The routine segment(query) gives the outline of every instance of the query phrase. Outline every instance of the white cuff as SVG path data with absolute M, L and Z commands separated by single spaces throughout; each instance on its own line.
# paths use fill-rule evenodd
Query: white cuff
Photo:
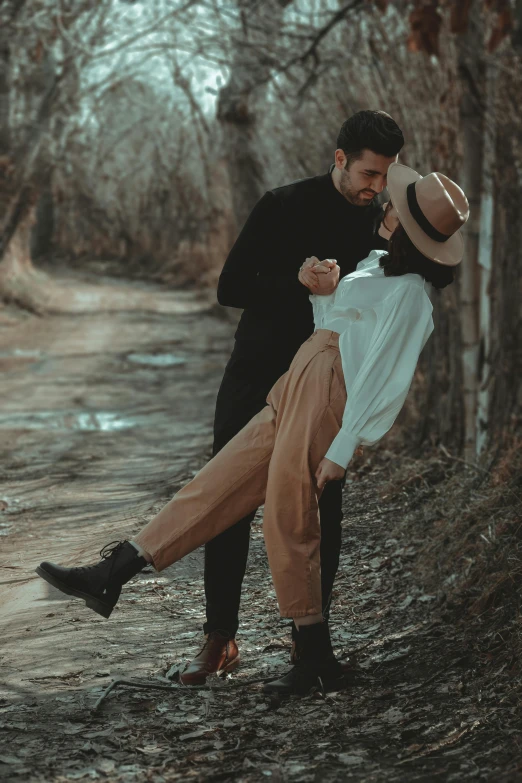
M 313 304 L 324 306 L 329 306 L 332 302 L 335 295 L 335 291 L 330 294 L 310 294 L 309 299 Z
M 325 457 L 333 462 L 346 469 L 350 462 L 356 449 L 361 444 L 361 439 L 354 435 L 350 435 L 341 429 L 333 441 Z

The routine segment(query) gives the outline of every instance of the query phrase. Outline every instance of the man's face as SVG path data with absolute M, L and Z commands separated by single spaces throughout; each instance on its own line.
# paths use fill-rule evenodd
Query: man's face
M 386 157 L 373 152 L 368 149 L 363 150 L 361 158 L 352 162 L 348 169 L 346 167 L 347 159 L 343 151 L 338 149 L 335 154 L 336 168 L 340 171 L 339 182 L 339 189 L 343 196 L 352 204 L 358 206 L 367 206 L 375 196 L 382 192 L 386 185 L 388 168 L 390 164 L 397 161 L 398 156 Z

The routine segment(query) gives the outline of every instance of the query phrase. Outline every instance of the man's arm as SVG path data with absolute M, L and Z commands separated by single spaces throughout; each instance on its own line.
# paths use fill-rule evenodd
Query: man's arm
M 268 191 L 255 205 L 228 256 L 226 260 L 218 282 L 217 295 L 218 301 L 221 305 L 245 309 L 257 305 L 271 306 L 271 304 L 282 303 L 289 297 L 293 298 L 297 296 L 305 299 L 309 294 L 308 289 L 297 280 L 297 272 L 290 274 L 281 273 L 278 261 L 280 252 L 280 236 L 285 230 L 280 202 L 272 192 Z M 259 275 L 260 269 L 270 267 L 270 275 Z

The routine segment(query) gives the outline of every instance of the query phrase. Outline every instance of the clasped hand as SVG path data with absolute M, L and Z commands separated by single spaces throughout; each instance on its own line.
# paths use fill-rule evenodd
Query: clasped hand
M 340 270 L 335 259 L 326 259 L 322 262 L 315 256 L 306 259 L 300 269 L 298 276 L 299 281 L 309 289 L 312 294 L 323 295 L 328 295 L 334 292 L 339 282 Z

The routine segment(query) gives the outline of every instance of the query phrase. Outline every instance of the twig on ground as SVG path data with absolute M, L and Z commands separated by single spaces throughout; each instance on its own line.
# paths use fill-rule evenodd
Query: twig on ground
M 184 686 L 176 682 L 168 685 L 164 685 L 147 681 L 143 681 L 124 678 L 120 678 L 114 680 L 104 691 L 93 707 L 95 712 L 111 691 L 120 686 L 132 687 L 146 689 L 152 689 L 173 691 L 182 689 L 186 692 L 188 690 L 214 690 L 207 684 L 199 686 Z M 227 691 L 262 683 L 268 682 L 276 678 L 276 675 L 270 677 L 260 678 L 231 683 L 225 686 Z M 177 669 L 173 674 L 180 673 Z
M 124 678 L 120 678 L 112 681 L 112 682 L 104 691 L 93 707 L 93 711 L 96 711 L 105 698 L 108 696 L 111 691 L 120 686 L 125 686 L 145 689 L 172 690 L 179 690 L 180 686 L 171 684 L 169 685 L 163 685 L 146 681 L 135 680 Z
M 428 745 L 420 749 L 420 752 L 408 758 L 400 760 L 399 765 L 413 761 L 431 754 L 434 752 L 455 744 L 466 734 L 474 729 L 478 726 L 484 723 L 484 719 L 477 719 L 465 727 L 461 730 L 456 729 L 447 736 L 436 742 Z

